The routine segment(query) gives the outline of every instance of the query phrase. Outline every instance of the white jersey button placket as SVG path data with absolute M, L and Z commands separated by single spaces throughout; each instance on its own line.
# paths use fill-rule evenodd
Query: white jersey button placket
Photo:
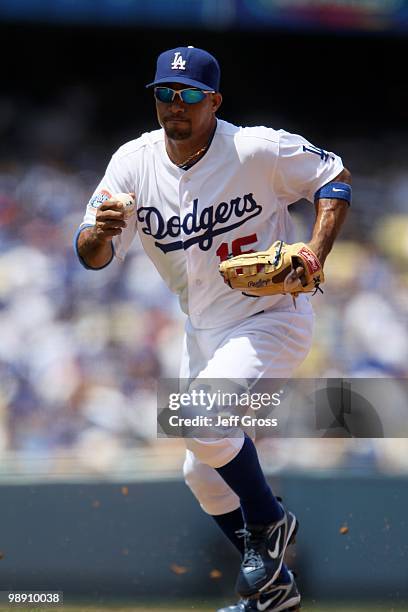
M 188 295 L 189 312 L 193 319 L 199 319 L 202 314 L 202 302 L 203 298 L 202 291 L 202 287 L 203 283 L 201 279 L 196 278 L 195 271 L 196 266 L 195 262 L 197 257 L 197 245 L 194 245 L 185 250 L 186 267 L 187 271 Z M 199 198 L 199 192 L 198 185 L 195 185 L 192 177 L 185 175 L 180 179 L 179 188 L 181 224 L 185 216 L 193 211 L 193 203 L 195 198 Z M 182 238 L 184 242 L 191 239 L 194 235 L 184 233 L 182 224 Z

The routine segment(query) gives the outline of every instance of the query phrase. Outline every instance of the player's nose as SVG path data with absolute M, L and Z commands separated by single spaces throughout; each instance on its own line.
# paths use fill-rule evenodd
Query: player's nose
M 186 106 L 184 102 L 183 102 L 178 94 L 176 94 L 173 100 L 170 105 L 170 111 L 174 113 L 185 112 L 186 108 Z

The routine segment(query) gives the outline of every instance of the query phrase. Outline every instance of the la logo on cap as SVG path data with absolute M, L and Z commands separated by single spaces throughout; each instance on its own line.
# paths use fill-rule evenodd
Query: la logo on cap
M 219 91 L 220 69 L 216 58 L 206 51 L 190 45 L 186 47 L 181 46 L 170 49 L 163 52 L 158 56 L 156 64 L 156 71 L 154 81 L 145 86 L 150 87 L 181 80 L 174 77 L 178 74 L 184 84 L 194 88 L 212 91 Z
M 183 60 L 182 56 L 180 52 L 175 52 L 175 54 L 171 67 L 174 70 L 185 70 L 186 68 L 185 69 L 186 60 Z

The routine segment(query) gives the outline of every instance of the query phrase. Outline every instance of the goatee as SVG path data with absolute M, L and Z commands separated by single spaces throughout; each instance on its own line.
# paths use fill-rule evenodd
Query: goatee
M 165 124 L 163 127 L 168 138 L 174 140 L 184 140 L 190 138 L 192 134 L 191 127 L 183 128 L 174 125 L 170 127 Z

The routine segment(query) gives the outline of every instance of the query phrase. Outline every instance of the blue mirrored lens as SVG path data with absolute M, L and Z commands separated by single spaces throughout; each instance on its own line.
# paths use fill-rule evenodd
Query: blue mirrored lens
M 206 94 L 199 90 L 189 89 L 187 89 L 180 93 L 183 101 L 184 102 L 188 104 L 194 104 L 200 102 L 204 99 Z
M 172 102 L 174 95 L 174 90 L 170 88 L 164 87 L 158 87 L 154 89 L 154 91 L 155 95 L 158 100 L 165 103 L 169 103 Z
M 182 101 L 187 104 L 194 104 L 200 102 L 204 99 L 206 94 L 200 90 L 196 89 L 186 89 L 180 92 Z M 160 101 L 164 103 L 171 103 L 175 96 L 175 92 L 172 88 L 164 87 L 156 87 L 154 90 L 155 97 Z

